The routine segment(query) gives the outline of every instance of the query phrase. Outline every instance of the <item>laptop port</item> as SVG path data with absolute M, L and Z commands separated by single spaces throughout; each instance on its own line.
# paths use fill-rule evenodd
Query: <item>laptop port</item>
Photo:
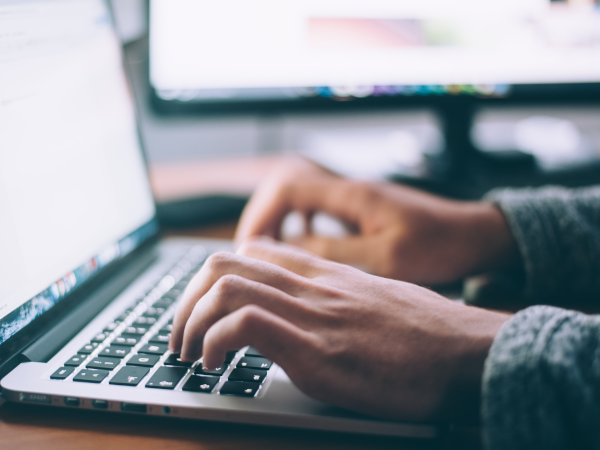
M 92 404 L 93 408 L 98 409 L 108 409 L 108 401 L 104 400 L 92 400 Z
M 167 406 L 164 406 L 162 409 L 163 414 L 167 415 L 171 413 L 171 408 Z
M 27 402 L 40 403 L 51 404 L 52 400 L 51 396 L 42 394 L 33 394 L 23 393 L 19 396 L 21 397 L 21 401 Z
M 125 412 L 146 413 L 147 408 L 145 404 L 139 404 L 122 402 L 121 405 L 121 410 Z
M 66 406 L 77 407 L 80 405 L 80 399 L 75 397 L 65 397 L 63 401 Z

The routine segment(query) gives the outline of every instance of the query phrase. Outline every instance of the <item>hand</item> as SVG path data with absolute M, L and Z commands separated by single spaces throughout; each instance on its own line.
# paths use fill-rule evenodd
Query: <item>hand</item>
M 278 170 L 258 188 L 243 214 L 236 235 L 236 240 L 240 243 L 252 236 L 264 235 L 278 239 L 282 221 L 290 211 L 302 212 L 308 221 L 316 211 L 323 211 L 337 217 L 355 229 L 356 233 L 342 239 L 313 236 L 307 228 L 307 235 L 292 243 L 327 259 L 359 267 L 373 274 L 421 284 L 440 284 L 456 281 L 470 275 L 513 265 L 518 261 L 518 251 L 502 214 L 494 205 L 481 202 L 457 202 L 438 197 L 404 186 L 388 183 L 368 183 L 342 179 L 305 160 L 297 159 Z
M 269 239 L 262 239 L 243 244 L 237 254 L 219 253 L 211 256 L 187 289 L 175 315 L 170 345 L 170 351 L 181 352 L 183 360 L 192 361 L 204 356 L 203 364 L 210 369 L 221 365 L 228 350 L 252 345 L 266 357 L 280 365 L 300 390 L 318 399 L 360 412 L 393 419 L 412 420 L 461 419 L 467 412 L 476 417 L 483 364 L 494 337 L 507 315 L 458 304 L 419 286 L 377 277 L 350 267 L 331 262 Z M 472 409 L 465 411 L 459 408 L 468 404 Z

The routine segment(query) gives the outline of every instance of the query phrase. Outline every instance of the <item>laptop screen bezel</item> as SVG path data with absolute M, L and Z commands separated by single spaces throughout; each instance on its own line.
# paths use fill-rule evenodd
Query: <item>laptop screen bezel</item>
M 9 370 L 18 363 L 15 359 L 25 348 L 45 334 L 56 322 L 89 296 L 89 295 L 123 267 L 142 254 L 147 252 L 148 248 L 155 245 L 162 235 L 162 231 L 157 216 L 156 200 L 152 198 L 154 209 L 154 214 L 151 220 L 141 225 L 138 230 L 150 224 L 155 224 L 155 233 L 149 236 L 137 247 L 123 257 L 119 258 L 102 268 L 81 286 L 69 293 L 51 308 L 30 322 L 0 345 L 0 377 L 7 373 L 7 366 L 10 366 Z M 147 176 L 149 167 L 139 124 L 139 112 L 135 100 L 132 100 L 136 122 L 136 133 L 138 142 Z M 119 47 L 121 63 L 121 69 L 133 98 L 133 88 L 123 49 Z M 112 31 L 118 40 L 115 22 L 114 12 L 108 0 L 101 0 L 109 13 Z

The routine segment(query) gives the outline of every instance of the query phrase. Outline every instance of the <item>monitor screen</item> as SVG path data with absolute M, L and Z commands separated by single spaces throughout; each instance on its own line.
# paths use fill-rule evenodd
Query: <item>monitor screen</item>
M 471 93 L 502 96 L 511 85 L 600 82 L 600 0 L 417 0 L 220 0 L 151 0 L 150 21 L 150 78 L 160 98 L 167 100 L 216 100 L 320 96 L 355 97 L 420 94 Z
M 157 231 L 154 205 L 137 134 L 133 102 L 123 71 L 120 44 L 115 37 L 106 4 L 100 0 L 0 0 L 0 344 L 5 341 L 114 261 L 124 256 Z

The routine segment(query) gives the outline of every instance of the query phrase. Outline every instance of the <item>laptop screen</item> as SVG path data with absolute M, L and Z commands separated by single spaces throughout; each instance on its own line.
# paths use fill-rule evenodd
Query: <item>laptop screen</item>
M 0 0 L 0 344 L 45 312 L 111 263 L 129 253 L 157 231 L 154 205 L 136 129 L 133 99 L 123 72 L 120 45 L 113 31 L 108 9 L 102 0 Z

